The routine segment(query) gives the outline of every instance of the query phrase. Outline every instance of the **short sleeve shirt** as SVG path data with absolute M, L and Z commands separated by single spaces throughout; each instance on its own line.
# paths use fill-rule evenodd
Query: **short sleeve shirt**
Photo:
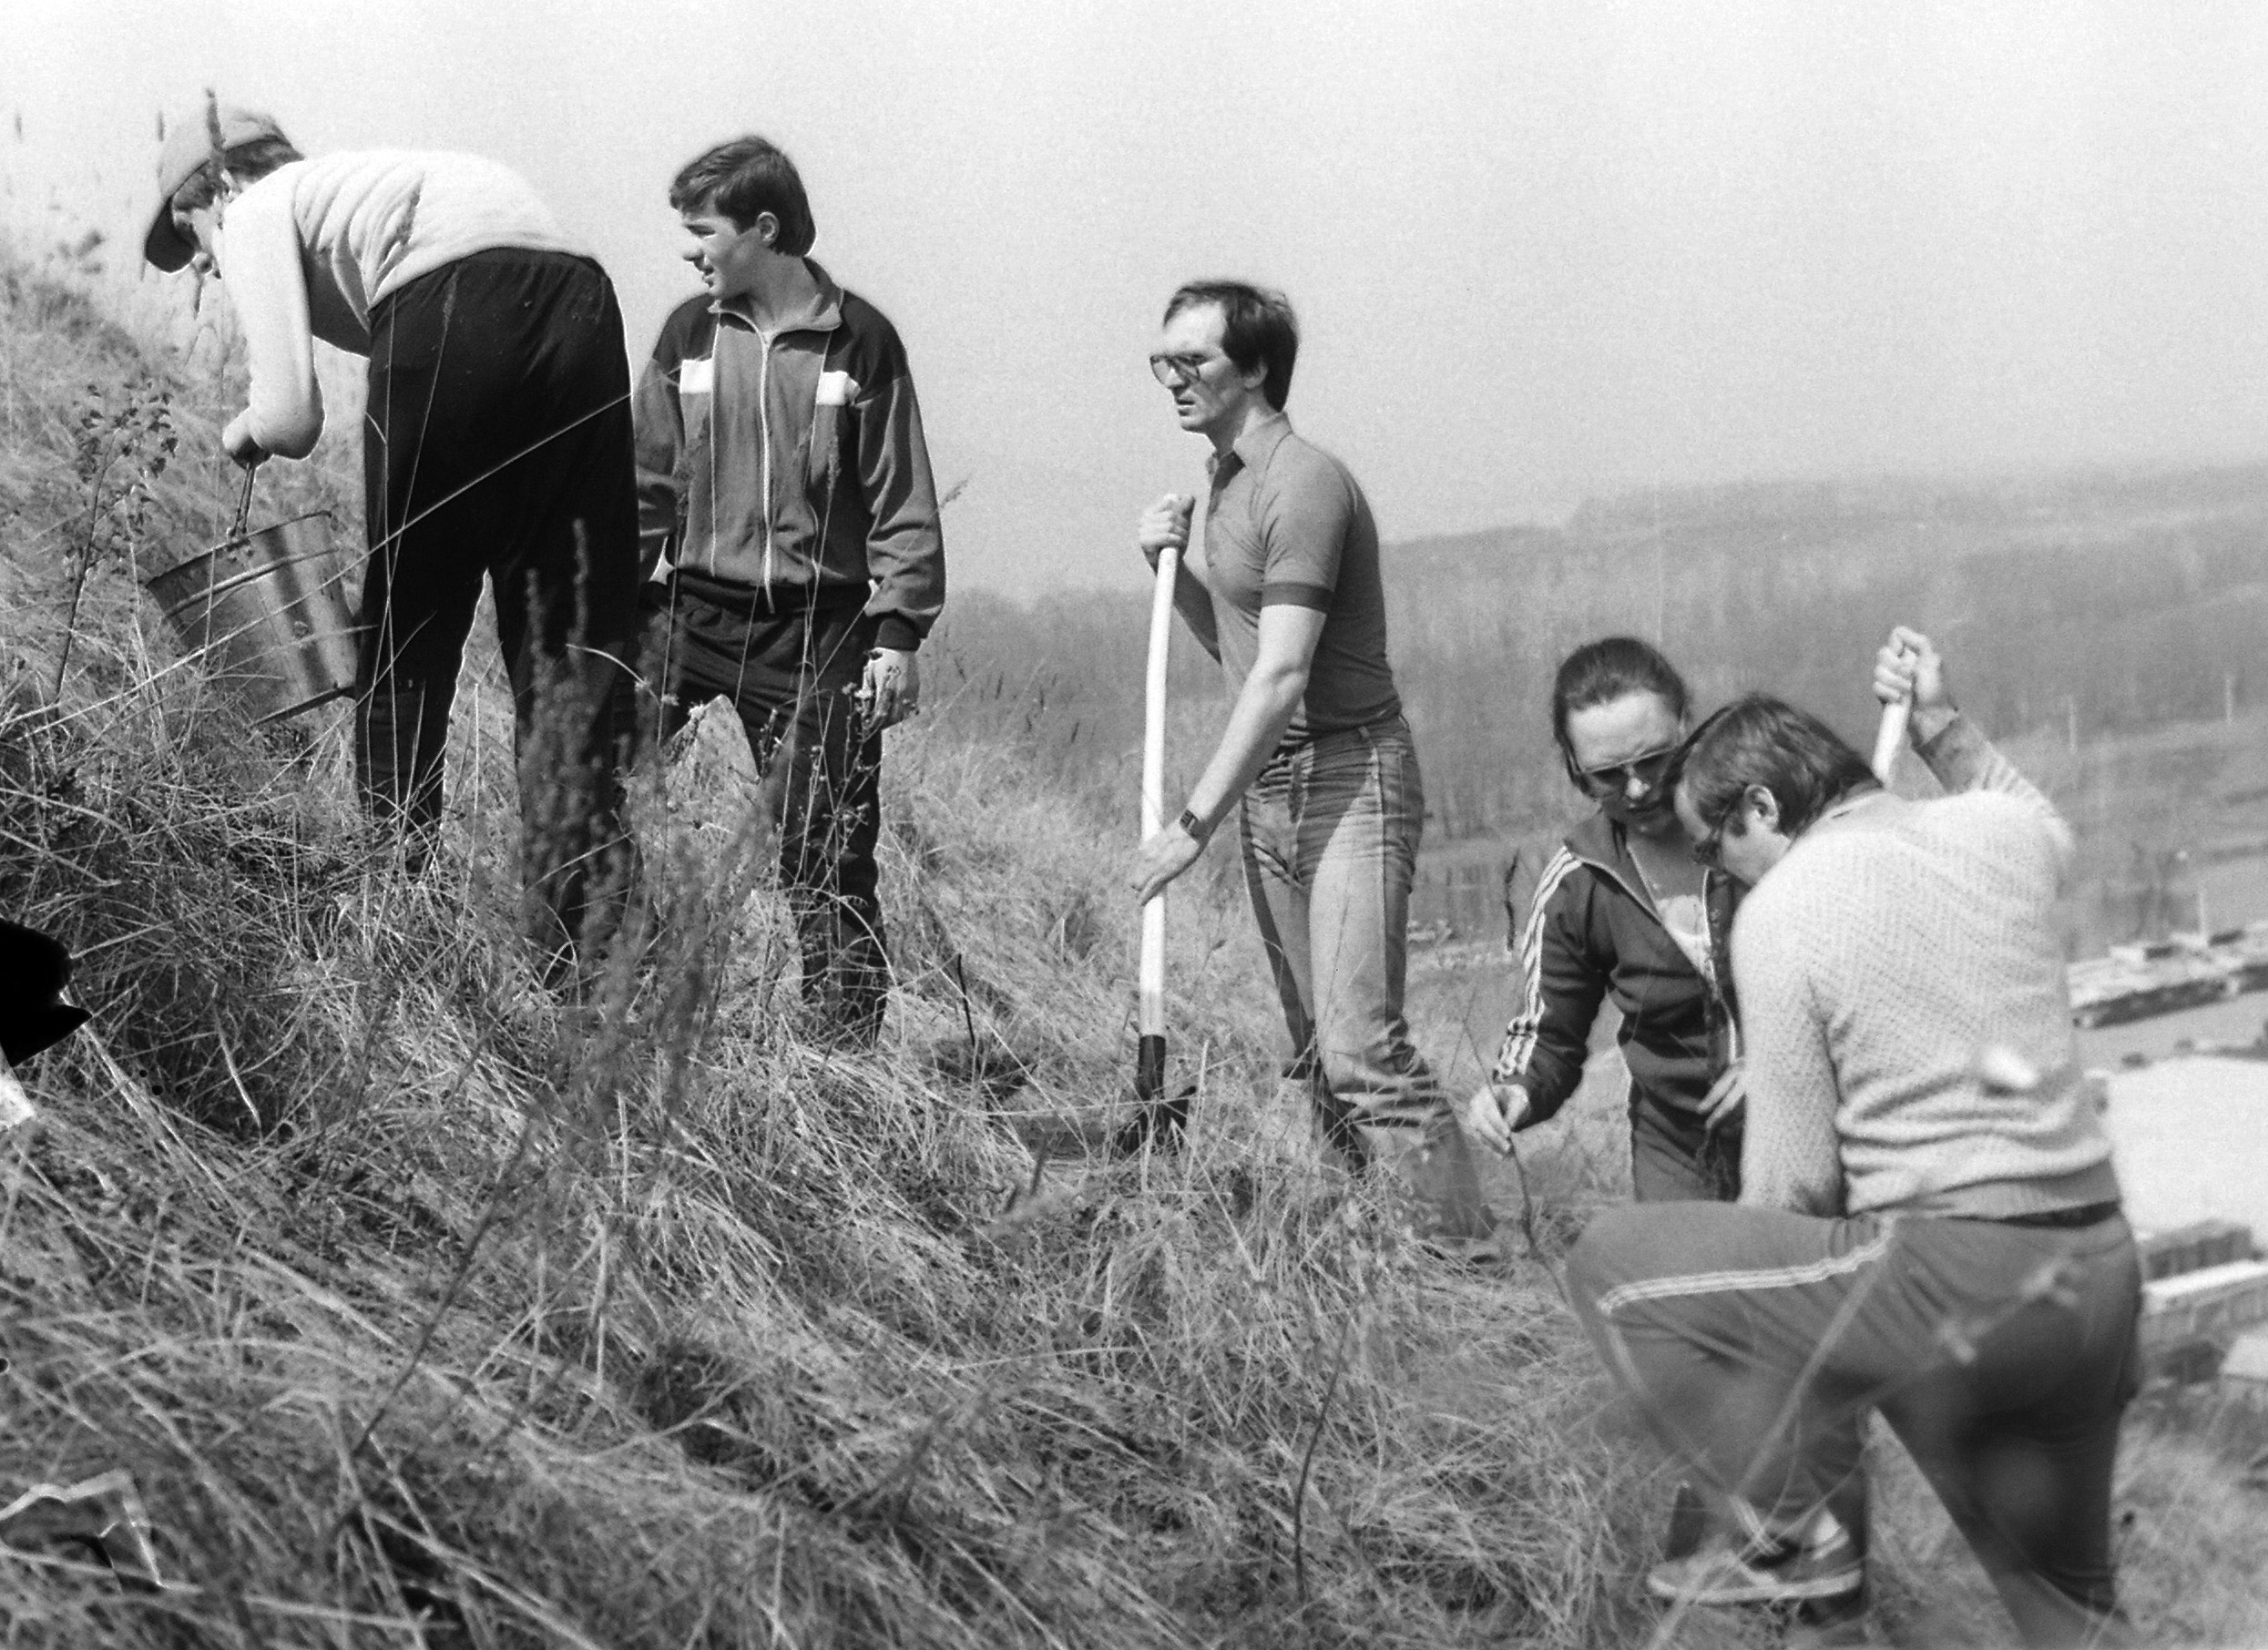
M 1240 692 L 1257 658 L 1260 614 L 1265 606 L 1290 603 L 1325 615 L 1303 698 L 1283 738 L 1291 746 L 1398 715 L 1401 708 L 1387 656 L 1385 615 L 1375 525 L 1360 486 L 1342 463 L 1296 434 L 1281 412 L 1246 432 L 1229 453 L 1214 459 L 1204 539 L 1221 657 L 1232 692 Z

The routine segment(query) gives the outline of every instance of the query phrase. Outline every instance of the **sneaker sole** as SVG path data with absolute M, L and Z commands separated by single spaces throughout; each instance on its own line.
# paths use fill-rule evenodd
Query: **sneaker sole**
M 1771 1582 L 1683 1588 L 1649 1575 L 1647 1584 L 1649 1593 L 1667 1601 L 1702 1605 L 1787 1603 L 1838 1597 L 1858 1592 L 1863 1584 L 1863 1572 L 1854 1570 L 1794 1582 Z

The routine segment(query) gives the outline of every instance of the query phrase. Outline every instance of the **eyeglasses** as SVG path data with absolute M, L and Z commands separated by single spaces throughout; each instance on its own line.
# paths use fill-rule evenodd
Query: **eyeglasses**
M 1725 826 L 1730 818 L 1729 814 L 1726 820 L 1721 820 L 1704 836 L 1691 844 L 1690 850 L 1691 859 L 1697 863 L 1709 870 L 1722 871 L 1722 846 Z
M 1681 745 L 1674 743 L 1621 763 L 1575 770 L 1579 782 L 1596 796 L 1609 796 L 1627 791 L 1631 779 L 1637 779 L 1647 790 L 1654 789 L 1660 782 Z
M 1200 381 L 1205 367 L 1213 361 L 1225 358 L 1213 353 L 1185 352 L 1181 353 L 1152 353 L 1148 360 L 1153 374 L 1160 384 L 1170 388 L 1178 388 Z

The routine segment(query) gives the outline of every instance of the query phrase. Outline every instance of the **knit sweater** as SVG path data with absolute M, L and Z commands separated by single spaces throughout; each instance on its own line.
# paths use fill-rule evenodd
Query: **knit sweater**
M 1804 832 L 1743 901 L 1732 935 L 1732 960 L 1747 1041 L 1747 1114 L 1741 1202 L 1824 1215 L 1892 1210 L 1991 1218 L 2090 1204 L 2118 1197 L 2108 1137 L 2079 1065 L 2053 905 L 2072 853 L 2071 835 L 2050 804 L 1967 723 L 1957 718 L 1926 753 L 1943 779 L 1976 789 L 1917 803 L 1877 791 L 1839 807 Z M 2014 1095 L 1984 1084 L 1977 1073 L 1979 1052 L 1997 1045 L 2019 1055 L 2040 1074 L 2033 1091 Z
M 505 249 L 582 253 L 525 181 L 501 163 L 450 152 L 342 151 L 284 166 L 253 182 L 224 209 L 215 260 L 246 339 L 250 386 L 243 429 L 266 451 L 284 457 L 305 457 L 320 435 L 324 417 L 313 367 L 312 342 L 316 338 L 352 353 L 368 353 L 372 310 L 412 280 L 477 251 Z

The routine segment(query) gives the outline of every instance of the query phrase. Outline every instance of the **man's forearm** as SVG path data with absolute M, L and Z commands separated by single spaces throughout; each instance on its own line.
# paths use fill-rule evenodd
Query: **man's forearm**
M 312 453 L 323 427 L 323 409 L 313 362 L 312 324 L 297 229 L 288 211 L 289 196 L 253 197 L 239 201 L 231 211 L 224 280 L 245 341 L 250 383 L 248 404 L 229 425 L 265 453 L 293 460 Z
M 1249 677 L 1232 708 L 1229 725 L 1204 771 L 1186 799 L 1185 806 L 1211 829 L 1217 828 L 1274 752 L 1305 694 L 1306 670 L 1261 668 Z
M 1917 714 L 1915 730 L 1916 748 L 1939 783 L 1949 793 L 1974 790 L 1997 791 L 2023 801 L 2040 816 L 2055 840 L 2059 859 L 2068 865 L 2076 846 L 2070 826 L 2046 795 L 2040 791 L 1958 710 L 1948 710 L 1925 730 Z

